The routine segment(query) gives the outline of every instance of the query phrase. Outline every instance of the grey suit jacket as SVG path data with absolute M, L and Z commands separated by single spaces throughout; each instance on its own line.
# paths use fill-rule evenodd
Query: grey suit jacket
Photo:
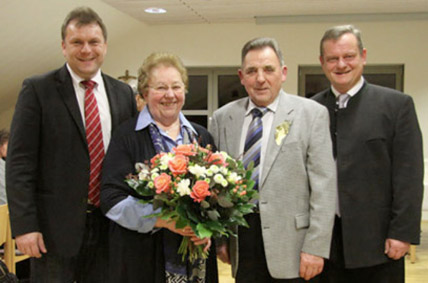
M 332 153 L 329 129 L 328 112 L 325 108 L 307 99 L 286 94 L 282 90 L 279 94 L 279 105 L 275 114 L 268 142 L 267 156 L 264 157 L 263 169 L 260 184 L 260 212 L 264 245 L 269 273 L 275 278 L 294 278 L 299 277 L 300 253 L 303 252 L 327 258 L 329 254 L 330 245 L 335 209 L 336 171 Z M 210 125 L 210 131 L 219 150 L 228 152 L 232 157 L 237 158 L 242 154 L 239 150 L 239 145 L 244 117 L 248 105 L 249 99 L 245 98 L 230 103 L 215 112 Z M 274 136 L 277 127 L 286 120 L 291 124 L 289 132 L 278 146 Z M 238 259 L 237 238 L 231 238 L 229 247 L 232 261 L 232 273 L 236 275 Z

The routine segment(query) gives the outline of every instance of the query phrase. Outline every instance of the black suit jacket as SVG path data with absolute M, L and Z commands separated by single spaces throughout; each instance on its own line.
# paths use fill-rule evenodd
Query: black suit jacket
M 317 94 L 313 99 L 326 106 L 330 112 L 332 138 L 335 142 L 338 173 L 339 200 L 342 224 L 344 252 L 346 267 L 353 268 L 371 266 L 389 261 L 384 252 L 385 238 L 391 238 L 415 244 L 419 244 L 423 182 L 423 163 L 422 138 L 415 111 L 413 101 L 411 97 L 395 90 L 365 83 L 361 90 L 349 100 L 347 108 L 335 111 L 335 96 L 329 89 Z
M 64 256 L 72 256 L 77 254 L 82 242 L 86 216 L 90 163 L 85 131 L 70 74 L 65 66 L 40 76 L 36 76 L 25 80 L 19 95 L 11 127 L 7 165 L 7 190 L 12 230 L 14 236 L 36 231 L 42 232 L 48 252 Z M 135 101 L 131 88 L 125 84 L 103 74 L 104 81 L 111 112 L 112 130 L 116 128 L 118 124 L 134 115 L 136 111 Z

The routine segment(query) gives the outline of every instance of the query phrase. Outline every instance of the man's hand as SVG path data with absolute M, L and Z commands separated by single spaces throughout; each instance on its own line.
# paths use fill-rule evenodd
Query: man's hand
M 21 252 L 32 257 L 40 258 L 42 255 L 42 253 L 46 253 L 47 251 L 44 243 L 43 236 L 40 232 L 32 232 L 26 234 L 20 235 L 16 237 L 15 241 L 18 248 Z
M 410 246 L 410 243 L 388 238 L 385 242 L 385 253 L 388 257 L 392 259 L 397 260 L 404 256 L 409 250 Z
M 224 263 L 231 264 L 229 252 L 228 245 L 227 243 L 221 243 L 223 244 L 216 245 L 216 249 L 217 257 Z
M 300 264 L 300 277 L 304 278 L 305 280 L 309 280 L 319 274 L 320 274 L 323 268 L 324 264 L 324 259 L 321 257 L 301 252 L 300 257 L 301 257 Z

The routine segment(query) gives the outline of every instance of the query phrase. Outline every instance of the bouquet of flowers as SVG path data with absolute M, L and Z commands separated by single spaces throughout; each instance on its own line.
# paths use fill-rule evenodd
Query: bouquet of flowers
M 234 235 L 232 227 L 236 225 L 249 226 L 243 216 L 252 212 L 255 204 L 251 201 L 257 197 L 257 191 L 253 190 L 254 181 L 251 179 L 252 167 L 245 169 L 241 161 L 232 159 L 226 152 L 212 152 L 210 146 L 204 148 L 195 143 L 176 146 L 171 152 L 158 154 L 151 159 L 150 164 L 136 163 L 137 174 L 127 176 L 126 181 L 138 194 L 144 197 L 143 202 L 152 204 L 154 209 L 161 208 L 161 211 L 148 217 L 156 216 L 166 220 L 172 220 L 176 222 L 176 228 L 180 229 L 190 225 L 195 235 L 201 238 L 227 236 Z M 195 246 L 188 237 L 184 237 L 178 252 L 183 255 L 183 261 L 187 254 L 191 262 L 198 258 L 207 258 L 206 254 L 201 246 Z

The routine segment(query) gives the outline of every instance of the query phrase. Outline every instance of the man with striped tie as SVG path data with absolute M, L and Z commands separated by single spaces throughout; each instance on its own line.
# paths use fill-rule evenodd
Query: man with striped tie
M 6 180 L 12 230 L 18 247 L 22 252 L 31 256 L 31 282 L 106 282 L 108 235 L 108 220 L 100 212 L 99 201 L 100 171 L 105 151 L 108 145 L 112 131 L 122 122 L 136 113 L 135 99 L 130 87 L 102 73 L 100 69 L 107 51 L 107 34 L 105 26 L 100 17 L 90 8 L 82 7 L 71 11 L 64 21 L 62 28 L 62 51 L 67 63 L 61 68 L 40 76 L 29 78 L 24 81 L 17 103 L 11 127 Z
M 260 194 L 257 211 L 246 218 L 251 227 L 238 229 L 238 238 L 231 238 L 227 243 L 219 245 L 218 256 L 222 261 L 232 263 L 232 272 L 237 282 L 302 282 L 309 280 L 314 283 L 323 267 L 324 258 L 328 257 L 334 216 L 336 179 L 335 166 L 332 154 L 328 115 L 326 108 L 310 100 L 285 93 L 281 88 L 287 74 L 287 68 L 284 64 L 281 52 L 276 41 L 270 38 L 257 38 L 246 43 L 242 50 L 242 64 L 238 74 L 249 96 L 230 103 L 215 112 L 210 123 L 210 130 L 219 149 L 227 152 L 234 158 L 242 158 L 245 165 L 253 161 L 255 166 L 252 177 L 255 181 Z

